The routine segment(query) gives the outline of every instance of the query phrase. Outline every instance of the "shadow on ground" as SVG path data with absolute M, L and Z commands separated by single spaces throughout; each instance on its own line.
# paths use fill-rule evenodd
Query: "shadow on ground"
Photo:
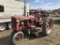
M 10 40 L 10 36 L 5 37 L 1 38 L 0 39 L 0 45 L 13 45 Z M 30 40 L 36 39 L 36 37 L 33 35 L 31 35 L 25 34 L 24 40 L 26 38 Z M 44 36 L 42 36 L 40 32 L 40 37 L 37 38 L 46 37 Z
M 10 41 L 10 37 L 8 36 L 6 37 L 0 38 L 0 45 L 11 45 Z

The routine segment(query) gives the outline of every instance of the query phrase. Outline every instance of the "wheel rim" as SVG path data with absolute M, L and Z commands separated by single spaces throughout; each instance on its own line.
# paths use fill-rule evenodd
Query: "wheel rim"
M 46 26 L 46 32 L 49 34 L 51 31 L 51 24 L 48 23 Z
M 18 34 L 15 38 L 16 43 L 17 42 L 21 40 L 22 38 L 22 34 Z
M 50 25 L 48 23 L 46 26 L 46 27 L 47 32 L 50 28 Z
M 5 24 L 1 24 L 0 27 L 0 31 L 2 31 L 6 29 L 6 25 Z

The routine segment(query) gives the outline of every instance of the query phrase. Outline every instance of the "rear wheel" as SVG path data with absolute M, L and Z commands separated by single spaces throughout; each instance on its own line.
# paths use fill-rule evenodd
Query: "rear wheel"
M 8 28 L 11 29 L 11 23 L 8 23 Z
M 47 35 L 51 33 L 53 25 L 53 19 L 51 18 L 44 18 L 43 24 L 42 27 L 42 31 L 44 35 Z
M 0 31 L 4 31 L 7 27 L 7 25 L 2 23 L 1 25 L 0 23 Z
M 20 42 L 18 41 L 21 41 L 24 37 L 24 35 L 22 31 L 18 31 L 20 32 L 13 32 L 11 38 L 12 38 L 11 42 L 12 40 L 12 43 L 16 44 Z

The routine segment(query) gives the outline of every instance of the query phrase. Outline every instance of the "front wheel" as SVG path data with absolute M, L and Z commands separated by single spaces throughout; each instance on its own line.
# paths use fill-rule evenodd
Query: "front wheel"
M 43 22 L 42 29 L 43 34 L 46 35 L 50 34 L 52 30 L 53 26 L 53 19 L 51 18 L 45 18 Z
M 20 42 L 18 41 L 21 41 L 24 37 L 24 35 L 22 31 L 18 31 L 20 32 L 13 32 L 11 37 L 12 39 L 11 38 L 12 42 L 12 43 L 16 44 Z

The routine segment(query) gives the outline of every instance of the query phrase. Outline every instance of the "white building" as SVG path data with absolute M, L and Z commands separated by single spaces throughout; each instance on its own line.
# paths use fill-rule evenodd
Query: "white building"
M 0 0 L 0 16 L 2 16 L 7 15 L 5 16 L 10 15 L 23 15 L 24 13 L 24 2 L 23 2 L 16 0 Z M 27 14 L 28 12 L 29 14 L 29 5 L 30 4 L 26 3 L 26 16 Z

